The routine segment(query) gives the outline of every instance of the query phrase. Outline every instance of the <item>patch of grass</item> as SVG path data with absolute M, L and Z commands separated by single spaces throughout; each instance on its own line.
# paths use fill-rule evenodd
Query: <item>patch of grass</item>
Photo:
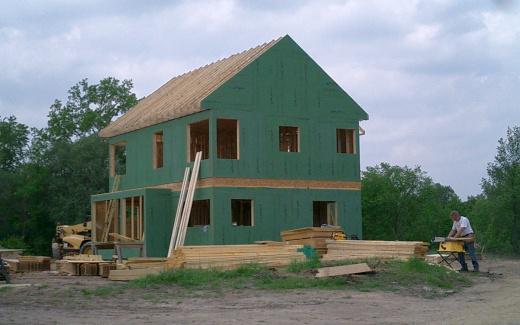
M 268 271 L 267 267 L 255 264 L 246 264 L 235 269 L 226 271 L 215 269 L 182 269 L 164 272 L 156 275 L 149 275 L 143 278 L 130 281 L 129 286 L 132 287 L 142 288 L 166 285 L 177 285 L 186 288 L 216 288 L 225 285 L 232 287 L 241 287 L 241 283 L 245 279 L 250 279 L 264 272 Z
M 312 259 L 302 262 L 293 262 L 286 268 L 280 271 L 256 264 L 247 264 L 233 270 L 203 269 L 180 269 L 147 276 L 143 278 L 131 281 L 125 285 L 113 285 L 100 287 L 90 290 L 85 288 L 81 292 L 85 295 L 109 296 L 121 293 L 128 289 L 142 290 L 148 288 L 154 289 L 169 286 L 176 286 L 176 290 L 183 288 L 192 293 L 201 292 L 201 296 L 207 297 L 209 293 L 218 293 L 225 288 L 241 289 L 248 288 L 269 290 L 306 289 L 310 288 L 319 289 L 338 289 L 349 288 L 361 291 L 387 291 L 426 297 L 436 297 L 446 295 L 457 289 L 471 284 L 469 277 L 447 269 L 441 266 L 430 265 L 421 260 L 414 259 L 404 262 L 395 260 L 385 261 L 373 259 L 364 261 L 377 271 L 373 274 L 319 278 L 315 278 L 311 271 L 323 265 L 329 266 L 354 264 L 362 262 L 358 260 L 350 260 L 322 263 L 317 259 Z M 152 301 L 151 296 L 145 296 L 144 299 Z
M 431 265 L 422 260 L 416 259 L 411 259 L 405 262 L 393 260 L 382 263 L 375 274 L 358 281 L 353 281 L 353 286 L 362 291 L 382 290 L 387 291 L 398 292 L 430 298 L 445 295 L 456 289 L 471 285 L 471 280 L 464 275 L 441 266 L 437 265 Z
M 290 273 L 300 273 L 321 267 L 321 263 L 319 257 L 315 255 L 309 259 L 307 259 L 304 261 L 293 261 L 287 266 L 285 270 Z

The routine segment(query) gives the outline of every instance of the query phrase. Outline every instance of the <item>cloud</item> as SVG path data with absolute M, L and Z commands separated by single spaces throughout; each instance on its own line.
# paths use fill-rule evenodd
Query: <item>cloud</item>
M 372 165 L 385 161 L 401 165 L 421 165 L 435 180 L 451 186 L 462 196 L 478 193 L 480 180 L 485 174 L 485 164 L 493 159 L 498 138 L 504 136 L 507 126 L 520 120 L 520 88 L 520 7 L 511 1 L 490 1 L 408 0 L 384 1 L 369 0 L 349 1 L 240 1 L 234 0 L 196 1 L 75 1 L 56 0 L 43 2 L 33 1 L 1 2 L 0 7 L 0 116 L 14 114 L 24 123 L 40 127 L 45 125 L 48 108 L 55 98 L 64 98 L 69 87 L 86 76 L 94 82 L 107 76 L 133 79 L 137 96 L 145 96 L 176 75 L 288 33 L 370 114 L 370 120 L 363 123 L 368 132 L 362 139 L 362 166 Z

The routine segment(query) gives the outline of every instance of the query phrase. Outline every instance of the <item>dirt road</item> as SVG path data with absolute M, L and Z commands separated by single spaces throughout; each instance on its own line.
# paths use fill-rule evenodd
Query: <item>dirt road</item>
M 482 271 L 491 271 L 502 275 L 495 278 L 482 275 L 475 277 L 476 285 L 440 299 L 428 299 L 383 292 L 362 292 L 350 290 L 299 290 L 281 291 L 253 290 L 189 291 L 182 289 L 169 288 L 128 290 L 114 297 L 84 295 L 81 290 L 106 285 L 108 281 L 97 277 L 68 277 L 34 273 L 16 277 L 16 283 L 33 283 L 37 286 L 0 291 L 0 324 L 295 324 L 509 324 L 520 324 L 520 260 L 490 259 L 482 262 Z

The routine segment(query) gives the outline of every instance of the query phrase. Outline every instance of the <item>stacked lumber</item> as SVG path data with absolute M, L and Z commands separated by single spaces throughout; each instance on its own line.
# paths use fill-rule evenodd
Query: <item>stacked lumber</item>
M 141 269 L 157 267 L 164 267 L 167 259 L 165 258 L 153 258 L 139 257 L 135 257 L 133 258 L 129 258 L 126 262 L 125 260 L 124 265 L 122 269 Z
M 247 245 L 223 245 L 201 246 L 184 246 L 179 248 L 174 251 L 173 257 L 168 259 L 166 263 L 168 268 L 211 268 L 232 269 L 244 264 L 255 263 L 273 267 L 278 267 L 285 266 L 294 261 L 305 261 L 305 255 L 301 252 L 297 252 L 303 245 L 294 245 L 286 244 L 282 245 L 276 244 L 249 244 Z
M 301 228 L 289 230 L 281 232 L 281 236 L 283 241 L 290 244 L 304 245 L 308 245 L 314 248 L 317 252 L 320 257 L 324 255 L 327 251 L 326 240 L 332 238 L 333 234 L 339 232 L 343 233 L 343 229 L 340 227 L 307 227 L 305 228 Z
M 428 250 L 428 244 L 424 242 L 406 241 L 379 241 L 357 240 L 327 240 L 326 242 L 328 251 L 323 257 L 323 261 L 330 261 L 346 259 L 382 258 L 395 258 L 405 260 L 415 257 L 420 258 L 424 258 Z
M 16 259 L 4 259 L 9 265 L 10 271 L 15 272 L 31 272 L 50 271 L 50 257 L 42 256 L 20 256 Z
M 110 270 L 108 278 L 113 281 L 126 281 L 133 280 L 144 277 L 148 275 L 158 274 L 165 270 L 164 266 L 160 267 L 152 267 L 137 269 L 132 269 Z
M 102 261 L 102 256 L 100 255 L 79 254 L 78 254 L 76 255 L 72 255 L 66 256 L 62 259 L 64 260 L 73 261 Z
M 99 264 L 99 275 L 104 278 L 108 278 L 111 270 L 116 270 L 116 263 L 111 263 L 103 263 Z
M 102 269 L 102 265 L 109 264 L 115 265 L 113 262 L 103 261 L 101 255 L 93 255 L 79 254 L 77 255 L 67 256 L 62 260 L 56 261 L 56 268 L 59 273 L 67 275 L 80 276 L 99 276 Z

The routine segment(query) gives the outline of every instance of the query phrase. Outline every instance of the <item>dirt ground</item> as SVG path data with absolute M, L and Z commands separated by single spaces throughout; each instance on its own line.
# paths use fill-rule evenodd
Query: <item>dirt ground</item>
M 429 299 L 385 292 L 361 292 L 353 290 L 298 290 L 278 291 L 245 289 L 237 290 L 226 289 L 215 291 L 190 291 L 168 287 L 157 289 L 130 289 L 114 297 L 84 295 L 81 290 L 95 288 L 113 282 L 97 277 L 71 277 L 55 275 L 47 272 L 16 275 L 13 282 L 35 284 L 29 287 L 0 289 L 0 324 L 241 324 L 473 324 L 520 324 L 520 260 L 489 258 L 481 262 L 481 275 L 474 275 L 475 285 L 442 298 Z M 499 276 L 486 276 L 487 270 Z

